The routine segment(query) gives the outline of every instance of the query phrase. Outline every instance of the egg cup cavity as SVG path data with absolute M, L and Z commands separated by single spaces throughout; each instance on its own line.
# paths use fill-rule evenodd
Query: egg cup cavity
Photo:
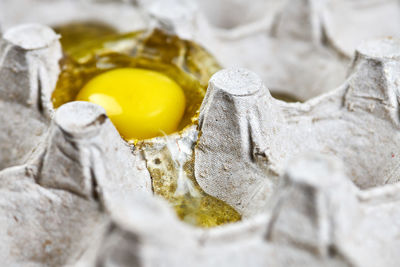
M 123 34 L 110 33 L 110 28 L 96 24 L 84 24 L 80 26 L 75 23 L 55 28 L 62 35 L 61 42 L 63 46 L 64 56 L 61 62 L 61 72 L 52 100 L 56 108 L 64 104 L 75 100 L 77 95 L 89 80 L 98 75 L 116 68 L 137 68 L 148 69 L 162 73 L 173 79 L 183 90 L 186 100 L 186 109 L 176 132 L 168 135 L 161 133 L 159 137 L 140 140 L 126 139 L 135 153 L 139 153 L 146 163 L 147 169 L 152 179 L 152 187 L 155 194 L 161 196 L 171 204 L 180 219 L 190 224 L 205 227 L 210 227 L 240 220 L 241 216 L 236 210 L 224 202 L 205 193 L 197 183 L 193 173 L 194 163 L 193 149 L 198 138 L 197 123 L 200 107 L 206 92 L 209 79 L 220 67 L 208 52 L 196 44 L 190 41 L 183 40 L 176 36 L 157 29 Z M 88 30 L 95 38 L 90 39 L 83 33 Z M 105 37 L 96 38 L 97 34 L 103 31 Z M 68 39 L 73 37 L 75 42 Z

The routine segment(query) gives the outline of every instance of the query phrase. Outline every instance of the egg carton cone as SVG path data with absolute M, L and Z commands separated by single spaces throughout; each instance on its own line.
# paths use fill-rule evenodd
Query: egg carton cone
M 52 112 L 51 94 L 55 87 L 60 70 L 58 62 L 62 54 L 60 45 L 58 41 L 58 37 L 51 29 L 37 25 L 20 26 L 13 30 L 7 31 L 0 40 L 0 49 L 1 53 L 0 60 L 0 92 L 1 98 L 0 105 L 2 112 L 0 119 L 1 130 L 0 137 L 0 148 L 2 152 L 0 156 L 0 169 L 20 164 L 25 161 L 28 154 L 40 141 L 48 128 Z
M 285 164 L 291 157 L 311 150 L 332 155 L 343 161 L 346 174 L 359 188 L 364 189 L 398 182 L 399 174 L 399 85 L 400 80 L 399 69 L 400 41 L 396 39 L 383 39 L 362 43 L 356 52 L 347 78 L 342 85 L 333 91 L 303 103 L 289 103 L 274 99 L 256 74 L 243 69 L 229 69 L 218 72 L 212 78 L 200 111 L 199 124 L 200 136 L 195 149 L 195 172 L 197 181 L 206 192 L 229 203 L 245 215 L 263 209 L 283 172 Z

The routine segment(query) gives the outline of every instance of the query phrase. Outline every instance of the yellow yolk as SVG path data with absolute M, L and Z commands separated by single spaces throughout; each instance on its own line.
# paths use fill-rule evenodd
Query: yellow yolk
M 83 101 L 88 101 L 100 105 L 105 109 L 107 114 L 122 136 L 127 139 L 145 139 L 171 133 L 176 131 L 184 113 L 185 109 L 185 96 L 180 86 L 174 81 L 165 75 L 161 73 L 149 70 L 134 68 L 121 68 L 106 72 L 95 77 L 86 84 L 77 95 L 76 100 Z

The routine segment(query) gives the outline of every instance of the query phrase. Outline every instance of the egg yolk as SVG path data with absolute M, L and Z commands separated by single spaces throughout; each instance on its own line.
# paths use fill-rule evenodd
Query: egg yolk
M 164 74 L 154 71 L 135 68 L 119 68 L 103 73 L 95 77 L 86 84 L 77 95 L 76 100 L 83 101 L 88 101 L 102 106 L 113 123 L 123 137 L 127 139 L 145 139 L 171 133 L 176 131 L 184 113 L 186 104 L 185 96 L 181 87 L 174 81 Z

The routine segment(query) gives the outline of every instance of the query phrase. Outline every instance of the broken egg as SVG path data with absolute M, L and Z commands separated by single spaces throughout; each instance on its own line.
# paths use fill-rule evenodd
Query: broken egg
M 191 41 L 182 40 L 177 37 L 156 29 L 151 31 L 141 31 L 121 34 L 115 33 L 110 35 L 110 29 L 100 25 L 96 32 L 93 28 L 94 24 L 90 27 L 78 27 L 78 33 L 76 23 L 55 28 L 62 35 L 61 42 L 65 54 L 60 66 L 62 70 L 52 97 L 52 101 L 55 108 L 75 100 L 79 92 L 97 76 L 111 70 L 122 68 L 137 68 L 157 73 L 158 78 L 166 76 L 163 80 L 170 79 L 180 87 L 184 96 L 185 108 L 180 121 L 176 127 L 167 127 L 165 132 L 171 133 L 173 128 L 179 131 L 192 124 L 196 120 L 198 111 L 205 93 L 209 78 L 220 68 L 214 58 L 205 50 Z M 104 37 L 93 38 L 89 40 L 85 37 L 84 29 L 97 34 L 104 28 Z M 138 140 L 154 137 L 154 134 L 147 135 L 141 134 Z M 178 96 L 178 103 L 184 100 Z M 181 105 L 176 105 L 178 111 Z M 74 42 L 68 38 L 74 38 Z M 141 79 L 145 77 L 141 74 Z M 130 139 L 128 135 L 126 139 Z
M 179 218 L 190 224 L 205 227 L 210 227 L 240 220 L 241 216 L 234 208 L 219 199 L 206 194 L 198 184 L 194 176 L 194 155 L 193 150 L 198 136 L 197 121 L 200 107 L 210 78 L 220 67 L 213 57 L 205 50 L 193 42 L 184 40 L 160 30 L 144 31 L 121 34 L 116 33 L 110 34 L 109 27 L 92 23 L 88 25 L 80 25 L 73 23 L 55 28 L 60 33 L 64 52 L 64 57 L 60 64 L 62 70 L 52 97 L 53 104 L 56 108 L 66 103 L 77 100 L 88 101 L 102 106 L 122 137 L 132 146 L 132 150 L 142 153 L 152 180 L 152 186 L 154 193 L 168 200 L 175 210 Z M 84 31 L 94 37 L 88 39 Z M 104 36 L 99 36 L 100 31 L 104 31 Z

